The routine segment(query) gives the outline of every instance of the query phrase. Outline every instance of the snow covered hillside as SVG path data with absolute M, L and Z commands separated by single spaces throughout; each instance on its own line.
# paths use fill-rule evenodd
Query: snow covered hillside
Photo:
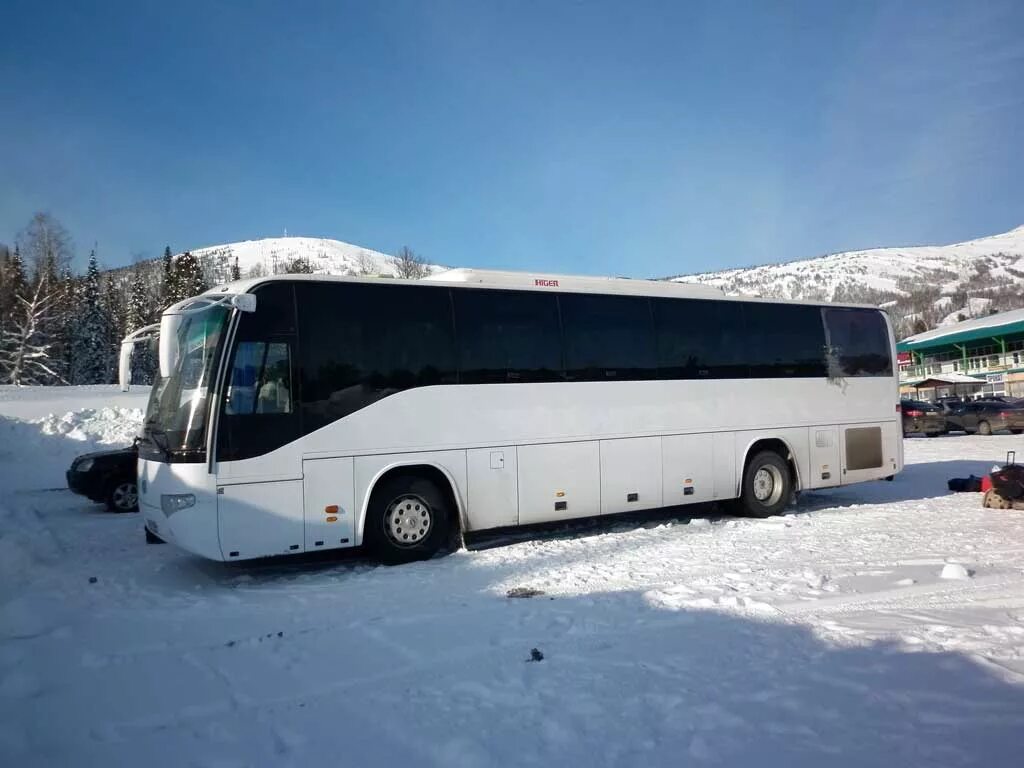
M 1009 232 L 953 245 L 874 249 L 833 254 L 792 262 L 674 277 L 675 281 L 706 283 L 737 293 L 757 293 L 798 299 L 806 297 L 831 299 L 843 286 L 857 286 L 896 294 L 904 293 L 915 284 L 936 284 L 947 294 L 967 286 L 980 269 L 993 278 L 1001 278 L 1018 285 L 1024 285 L 1024 225 Z
M 907 319 L 909 325 L 919 320 L 930 329 L 943 321 L 954 322 L 987 313 L 991 309 L 1007 309 L 1021 306 L 1021 295 L 1024 291 L 1024 230 L 1023 226 L 1006 233 L 952 245 L 885 248 L 840 253 L 785 263 L 674 277 L 675 281 L 703 283 L 719 286 L 730 293 L 813 300 L 849 300 L 880 304 L 890 303 L 890 310 L 897 320 Z
M 340 275 L 396 275 L 396 270 L 388 255 L 337 240 L 325 238 L 297 237 L 282 237 L 245 241 L 196 249 L 191 252 L 203 263 L 221 265 L 229 269 L 237 257 L 241 276 L 249 276 L 255 270 L 264 274 L 274 274 L 282 270 L 288 262 L 298 259 L 307 260 L 316 273 Z
M 947 494 L 946 479 L 984 471 L 1009 448 L 1024 449 L 1020 436 L 907 439 L 907 469 L 894 480 L 806 494 L 785 517 L 757 520 L 676 516 L 580 524 L 409 566 L 385 568 L 354 555 L 231 565 L 201 561 L 170 546 L 146 546 L 138 515 L 113 515 L 51 484 L 69 456 L 88 440 L 108 438 L 137 424 L 139 414 L 65 404 L 71 413 L 19 421 L 18 397 L 7 396 L 0 421 L 16 436 L 21 461 L 0 456 L 0 483 L 6 490 L 33 461 L 51 471 L 0 498 L 0 764 L 14 766 L 237 766 L 342 764 L 364 766 L 634 765 L 833 766 L 1007 766 L 1019 763 L 1024 723 L 1024 513 L 982 509 L 978 494 Z M 508 598 L 513 588 L 533 590 L 531 598 Z M 38 418 L 26 389 L 28 416 Z

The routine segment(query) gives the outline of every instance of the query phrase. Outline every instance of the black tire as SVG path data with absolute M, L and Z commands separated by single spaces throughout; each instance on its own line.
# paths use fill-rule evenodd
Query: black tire
M 763 518 L 780 514 L 790 501 L 793 495 L 793 483 L 789 466 L 786 460 L 774 451 L 767 450 L 760 452 L 751 458 L 744 471 L 740 500 L 740 510 L 748 516 Z
M 119 478 L 109 482 L 105 495 L 105 500 L 107 507 L 111 512 L 122 513 L 134 512 L 138 510 L 138 495 L 136 482 L 135 478 Z
M 145 540 L 147 544 L 162 544 L 166 542 L 157 535 L 152 533 L 147 527 L 145 530 Z
M 368 507 L 364 535 L 364 539 L 369 548 L 383 563 L 396 564 L 428 559 L 438 552 L 447 542 L 454 513 L 447 495 L 430 480 L 419 475 L 403 474 L 389 477 L 380 482 L 373 492 Z
M 992 431 L 991 426 L 988 421 L 980 421 L 978 425 L 978 434 L 985 436 L 989 436 L 992 435 Z
M 1020 429 L 1014 428 L 1015 429 L 1010 429 L 1010 432 L 1015 435 L 1018 435 L 1024 433 L 1024 429 Z
M 930 438 L 934 438 L 939 436 L 942 432 L 928 432 L 930 433 L 926 433 L 926 437 Z

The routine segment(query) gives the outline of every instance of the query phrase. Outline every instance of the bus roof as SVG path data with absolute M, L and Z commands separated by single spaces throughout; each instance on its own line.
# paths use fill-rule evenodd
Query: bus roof
M 244 293 L 264 283 L 278 281 L 344 282 L 357 283 L 392 284 L 426 283 L 456 287 L 484 287 L 502 289 L 650 296 L 661 296 L 682 298 L 755 301 L 814 305 L 833 304 L 825 301 L 804 301 L 725 294 L 720 288 L 706 285 L 659 280 L 637 279 L 618 277 L 582 276 L 540 273 L 456 268 L 432 274 L 420 279 L 365 277 L 298 273 L 248 278 L 210 289 L 207 293 Z M 871 305 L 843 303 L 835 306 L 878 308 Z

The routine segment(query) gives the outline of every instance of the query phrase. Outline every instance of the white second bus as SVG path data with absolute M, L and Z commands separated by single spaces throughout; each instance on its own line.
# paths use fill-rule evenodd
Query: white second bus
M 160 376 L 153 388 L 139 446 L 139 491 L 147 532 L 208 558 L 226 561 L 366 545 L 387 562 L 428 558 L 458 533 L 726 499 L 750 515 L 779 513 L 797 491 L 884 478 L 900 471 L 903 464 L 893 337 L 886 315 L 877 308 L 729 298 L 714 289 L 677 283 L 457 270 L 419 281 L 289 275 L 236 282 L 168 308 L 160 320 Z

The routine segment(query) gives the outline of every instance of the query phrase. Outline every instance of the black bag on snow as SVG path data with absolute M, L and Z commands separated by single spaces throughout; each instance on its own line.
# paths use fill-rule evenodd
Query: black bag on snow
M 955 492 L 979 492 L 981 489 L 981 478 L 972 475 L 967 478 L 954 478 L 949 480 L 947 484 L 949 490 Z

